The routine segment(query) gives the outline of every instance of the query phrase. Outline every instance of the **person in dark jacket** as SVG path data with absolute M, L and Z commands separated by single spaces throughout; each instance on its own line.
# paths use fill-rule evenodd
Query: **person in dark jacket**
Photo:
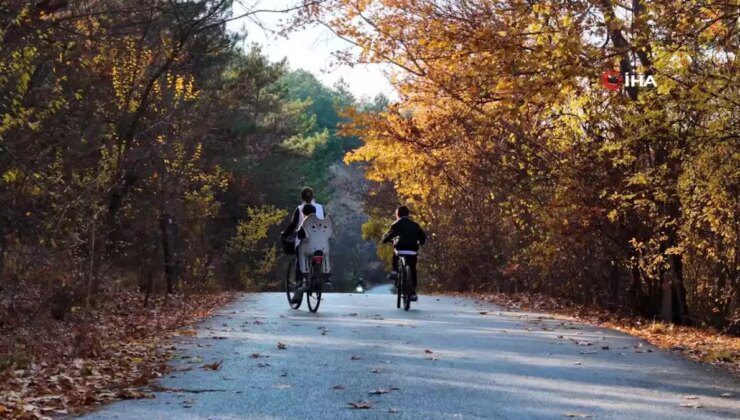
M 426 240 L 426 235 L 424 231 L 417 223 L 410 219 L 410 212 L 407 206 L 401 206 L 396 209 L 395 215 L 397 219 L 391 226 L 389 230 L 382 238 L 383 243 L 393 242 L 394 251 L 393 260 L 393 268 L 390 276 L 394 278 L 398 275 L 397 270 L 400 255 L 404 256 L 411 270 L 412 291 L 411 300 L 416 302 L 417 298 L 416 290 L 417 288 L 417 271 L 416 267 L 418 250 L 420 246 L 425 244 Z

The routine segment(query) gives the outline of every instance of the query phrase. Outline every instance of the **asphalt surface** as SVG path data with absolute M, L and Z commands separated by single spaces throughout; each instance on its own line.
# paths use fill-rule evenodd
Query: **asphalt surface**
M 495 306 L 461 298 L 425 296 L 408 313 L 395 308 L 395 296 L 388 294 L 326 294 L 318 314 L 289 309 L 284 293 L 246 295 L 197 327 L 197 336 L 182 335 L 175 340 L 175 371 L 157 383 L 156 398 L 116 402 L 86 417 L 93 419 L 127 418 L 146 419 L 224 419 L 247 418 L 271 419 L 388 418 L 500 418 L 523 419 L 576 417 L 650 419 L 740 418 L 740 386 L 736 378 L 711 366 L 695 363 L 668 352 L 660 351 L 635 338 L 614 331 L 577 324 L 545 314 L 503 311 Z M 223 361 L 218 370 L 203 369 L 202 365 Z M 348 403 L 361 401 L 371 408 L 354 409 Z

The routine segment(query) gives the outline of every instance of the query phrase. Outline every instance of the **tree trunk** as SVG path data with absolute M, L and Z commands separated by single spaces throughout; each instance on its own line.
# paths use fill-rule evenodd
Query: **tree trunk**
M 687 325 L 691 323 L 690 315 L 686 298 L 686 291 L 683 282 L 683 270 L 682 255 L 672 255 L 671 259 L 671 263 L 674 281 L 673 293 L 673 322 L 684 325 Z
M 178 262 L 177 253 L 175 250 L 178 237 L 178 227 L 170 215 L 165 213 L 160 220 L 160 224 L 163 252 L 165 278 L 167 287 L 167 293 L 170 294 L 174 293 L 178 274 Z
M 661 319 L 665 322 L 673 322 L 673 304 L 672 281 L 671 276 L 661 275 L 662 296 L 661 303 L 661 312 L 660 310 Z

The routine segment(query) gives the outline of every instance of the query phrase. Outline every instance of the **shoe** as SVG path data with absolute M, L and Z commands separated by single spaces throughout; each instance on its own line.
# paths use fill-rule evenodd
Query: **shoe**
M 416 293 L 412 293 L 409 298 L 410 298 L 410 301 L 414 302 L 418 301 L 418 297 Z

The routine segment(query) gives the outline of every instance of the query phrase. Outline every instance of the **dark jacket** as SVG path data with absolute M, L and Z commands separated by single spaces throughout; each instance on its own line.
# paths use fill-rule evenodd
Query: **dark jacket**
M 382 241 L 384 244 L 392 241 L 395 249 L 400 250 L 418 251 L 420 245 L 424 245 L 426 239 L 426 235 L 422 228 L 414 221 L 407 217 L 402 217 L 392 224 L 388 232 L 383 236 Z

